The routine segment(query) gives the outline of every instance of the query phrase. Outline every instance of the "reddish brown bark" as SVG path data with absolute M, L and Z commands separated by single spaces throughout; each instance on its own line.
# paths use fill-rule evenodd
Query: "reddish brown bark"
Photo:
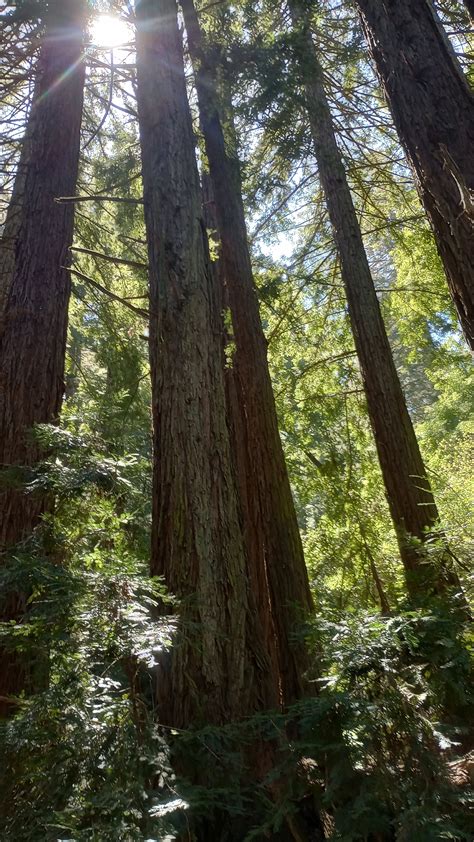
M 180 598 L 180 626 L 167 666 L 163 660 L 157 684 L 157 696 L 159 719 L 179 727 L 202 721 L 220 723 L 274 703 L 274 684 L 248 587 L 246 559 L 239 516 L 239 506 L 226 418 L 222 302 L 211 268 L 194 145 L 193 130 L 185 82 L 182 39 L 178 29 L 176 0 L 137 0 L 137 93 L 141 144 L 145 212 L 150 268 L 150 347 L 153 395 L 154 465 L 152 573 L 163 575 L 170 590 Z
M 2 314 L 5 308 L 16 264 L 16 245 L 22 222 L 22 212 L 25 184 L 31 150 L 30 137 L 35 125 L 34 110 L 31 111 L 22 145 L 21 152 L 12 193 L 7 212 L 0 241 L 0 331 L 2 323 Z
M 459 588 L 458 579 L 445 563 L 446 554 L 439 565 L 429 560 L 424 544 L 436 531 L 439 518 L 437 509 L 393 359 L 366 253 L 342 158 L 338 148 L 332 118 L 323 83 L 323 73 L 312 38 L 304 3 L 299 0 L 288 0 L 297 39 L 297 53 L 304 85 L 307 109 L 319 174 L 340 259 L 342 277 L 346 292 L 349 316 L 362 375 L 369 417 L 373 431 L 390 510 L 397 536 L 409 592 L 417 599 L 434 590 L 444 591 L 449 584 Z
M 431 3 L 426 0 L 357 0 L 371 55 L 375 64 L 401 141 L 414 172 L 417 188 L 433 230 L 440 256 L 443 262 L 451 295 L 468 343 L 474 348 L 474 97 L 452 51 Z
M 229 407 L 244 523 L 244 535 L 253 573 L 253 582 L 268 651 L 275 652 L 279 667 L 283 702 L 290 703 L 302 695 L 305 688 L 304 673 L 307 666 L 305 647 L 294 638 L 298 622 L 312 604 L 307 574 L 297 520 L 279 432 L 275 405 L 267 358 L 267 345 L 260 319 L 248 245 L 238 160 L 226 144 L 220 112 L 222 107 L 216 76 L 215 52 L 204 48 L 203 37 L 192 0 L 180 0 L 184 15 L 190 53 L 193 61 L 200 113 L 200 119 L 210 171 L 220 247 L 220 269 L 225 290 L 226 303 L 230 307 L 234 350 L 229 362 L 232 385 Z
M 36 87 L 27 132 L 29 151 L 18 177 L 22 183 L 20 192 L 16 190 L 5 228 L 7 239 L 3 241 L 0 259 L 0 281 L 4 295 L 4 305 L 0 320 L 0 465 L 33 465 L 38 456 L 38 449 L 27 437 L 34 424 L 53 422 L 58 418 L 63 393 L 68 301 L 70 292 L 70 278 L 66 266 L 73 233 L 74 206 L 55 203 L 55 197 L 74 194 L 77 178 L 84 78 L 82 26 L 84 9 L 79 13 L 80 4 L 70 5 L 69 19 L 58 0 L 56 7 L 61 9 L 58 21 L 55 4 L 51 4 L 50 19 L 38 62 Z M 5 547 L 16 542 L 29 533 L 41 513 L 43 501 L 6 491 L 0 495 L 0 546 Z M 15 227 L 15 236 L 10 238 L 10 224 Z
M 68 301 L 70 293 L 69 273 L 66 268 L 73 232 L 74 206 L 55 204 L 55 197 L 74 194 L 77 180 L 84 80 L 84 66 L 82 58 L 85 5 L 71 0 L 50 2 L 46 31 L 38 60 L 36 85 L 26 136 L 27 151 L 21 157 L 19 173 L 0 251 L 0 277 L 2 309 L 0 316 L 0 464 L 4 466 L 32 466 L 39 458 L 38 446 L 30 439 L 29 434 L 35 424 L 55 422 L 58 417 L 63 393 Z M 38 522 L 46 501 L 8 489 L 0 494 L 0 550 L 16 543 L 28 535 Z M 22 688 L 21 670 L 14 661 L 3 656 L 0 677 L 0 695 L 4 700 Z M 4 609 L 3 616 L 17 616 L 25 601 L 21 597 Z M 1 712 L 9 708 L 5 701 Z
M 231 359 L 226 361 L 225 378 L 226 404 L 233 468 L 236 479 L 239 502 L 240 517 L 247 564 L 247 572 L 255 613 L 255 618 L 260 628 L 263 644 L 268 657 L 268 666 L 271 672 L 273 683 L 273 694 L 272 707 L 278 707 L 282 702 L 280 672 L 277 641 L 266 568 L 265 564 L 257 564 L 255 544 L 252 544 L 252 532 L 248 526 L 252 507 L 248 497 L 248 481 L 245 442 L 245 432 L 235 369 Z M 211 232 L 214 240 L 218 229 L 213 186 L 209 173 L 204 169 L 201 178 L 203 205 L 203 215 L 207 230 Z M 218 286 L 222 299 L 223 312 L 230 314 L 229 298 L 224 274 L 222 260 L 214 254 L 211 266 L 214 277 L 214 283 Z M 232 325 L 229 318 L 224 326 L 224 341 L 226 355 L 231 355 L 235 345 Z

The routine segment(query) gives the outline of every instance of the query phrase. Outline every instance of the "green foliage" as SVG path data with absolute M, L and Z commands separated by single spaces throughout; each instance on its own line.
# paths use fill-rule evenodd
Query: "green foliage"
M 57 512 L 23 545 L 14 550 L 0 569 L 2 600 L 7 602 L 10 594 L 27 594 L 27 611 L 21 622 L 13 621 L 1 625 L 1 644 L 29 663 L 32 653 L 45 674 L 35 674 L 35 685 L 46 689 L 30 698 L 19 698 L 17 716 L 1 725 L 0 742 L 2 761 L 2 839 L 66 839 L 139 839 L 146 828 L 155 833 L 161 825 L 149 813 L 157 794 L 157 775 L 168 776 L 166 747 L 153 721 L 151 700 L 153 673 L 159 651 L 169 646 L 173 621 L 162 612 L 168 600 L 161 584 L 147 576 L 140 518 L 128 505 L 135 503 L 135 461 L 94 458 L 93 443 L 61 430 L 42 428 L 39 438 L 53 452 L 30 484 L 29 492 L 54 491 L 58 500 Z
M 283 3 L 201 3 L 207 46 L 223 57 L 222 80 L 233 93 L 236 130 L 231 152 L 240 157 L 256 280 L 280 424 L 315 601 L 306 632 L 313 659 L 309 677 L 316 694 L 285 711 L 270 711 L 224 726 L 175 732 L 158 724 L 153 696 L 160 654 L 171 647 L 175 622 L 163 584 L 148 577 L 152 489 L 146 259 L 133 67 L 124 64 L 112 74 L 100 50 L 89 62 L 79 191 L 132 199 L 126 203 L 87 202 L 76 208 L 73 295 L 70 310 L 65 400 L 60 427 L 35 430 L 44 457 L 37 467 L 2 472 L 1 481 L 54 501 L 54 508 L 30 538 L 10 553 L 0 568 L 0 599 L 25 595 L 26 615 L 0 625 L 0 645 L 20 656 L 38 691 L 16 699 L 15 717 L 0 724 L 0 836 L 8 842 L 124 842 L 181 838 L 204 840 L 295 840 L 288 827 L 302 815 L 325 817 L 326 838 L 344 842 L 385 839 L 410 842 L 471 839 L 469 788 L 453 785 L 452 760 L 469 745 L 472 722 L 472 629 L 451 606 L 434 601 L 415 613 L 407 602 L 403 575 L 366 410 L 339 270 L 310 142 L 299 75 L 292 61 L 294 43 Z M 309 3 L 324 65 L 325 81 L 394 354 L 457 569 L 467 591 L 472 583 L 473 537 L 470 465 L 472 461 L 472 373 L 446 290 L 442 268 L 367 57 L 352 3 Z M 18 21 L 38 21 L 44 4 L 27 0 L 16 5 Z M 443 1 L 443 13 L 454 28 L 466 24 L 466 14 Z M 100 10 L 129 14 L 131 4 L 102 0 Z M 230 336 L 231 318 L 225 309 L 224 327 Z
M 378 832 L 408 840 L 415 824 L 418 839 L 469 839 L 465 791 L 453 788 L 444 756 L 465 734 L 460 722 L 446 716 L 451 694 L 469 710 L 473 682 L 465 643 L 473 636 L 444 612 L 395 615 L 385 619 L 371 615 L 314 622 L 306 632 L 315 657 L 313 669 L 318 694 L 284 712 L 272 711 L 218 728 L 170 732 L 153 722 L 153 675 L 162 650 L 172 645 L 173 621 L 165 609 L 169 600 L 161 585 L 146 576 L 146 522 L 136 505 L 141 492 L 136 459 L 104 457 L 104 442 L 46 426 L 37 433 L 48 455 L 29 484 L 29 491 L 56 492 L 57 506 L 54 518 L 48 518 L 27 543 L 17 548 L 1 569 L 1 592 L 5 601 L 11 593 L 28 593 L 28 610 L 22 621 L 2 624 L 1 643 L 30 663 L 32 653 L 45 675 L 35 674 L 35 684 L 45 689 L 18 700 L 17 714 L 0 728 L 2 829 L 5 840 L 122 840 L 176 838 L 191 825 L 200 838 L 212 838 L 215 828 L 229 827 L 229 839 L 258 840 L 269 834 L 285 840 L 290 816 L 298 816 L 309 798 L 310 811 L 331 813 L 330 839 L 359 840 Z M 254 762 L 255 752 L 273 761 L 256 776 Z M 330 775 L 323 787 L 322 768 Z
M 449 781 L 449 750 L 461 735 L 444 717 L 441 709 L 440 683 L 435 683 L 443 671 L 450 670 L 453 687 L 461 694 L 472 693 L 472 675 L 466 650 L 456 635 L 469 634 L 472 648 L 472 632 L 461 627 L 456 631 L 451 617 L 441 610 L 436 613 L 395 615 L 389 619 L 368 615 L 349 620 L 343 618 L 338 622 L 318 621 L 313 632 L 318 651 L 323 651 L 328 675 L 321 682 L 338 700 L 343 732 L 349 745 L 355 767 L 364 771 L 366 778 L 360 795 L 340 815 L 342 839 L 366 838 L 370 833 L 380 832 L 397 839 L 469 839 L 469 820 L 465 813 L 467 794 L 456 790 Z M 467 710 L 472 702 L 471 697 L 466 700 Z

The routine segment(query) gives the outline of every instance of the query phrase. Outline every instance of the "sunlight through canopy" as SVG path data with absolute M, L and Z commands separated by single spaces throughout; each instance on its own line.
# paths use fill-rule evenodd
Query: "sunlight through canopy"
M 109 15 L 101 15 L 95 18 L 91 26 L 91 39 L 94 46 L 106 48 L 114 48 L 122 46 L 130 42 L 131 38 L 131 30 L 127 23 L 120 19 Z

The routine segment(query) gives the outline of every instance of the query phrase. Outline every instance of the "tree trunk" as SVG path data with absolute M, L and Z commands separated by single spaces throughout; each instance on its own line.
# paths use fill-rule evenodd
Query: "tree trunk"
M 70 334 L 70 343 L 68 351 L 70 359 L 68 371 L 65 378 L 65 389 L 64 394 L 65 400 L 70 400 L 77 394 L 80 383 L 80 375 L 82 352 L 82 339 L 80 331 L 73 327 Z
M 29 437 L 30 429 L 39 423 L 54 423 L 58 418 L 63 394 L 68 302 L 70 293 L 70 280 L 67 266 L 73 235 L 74 205 L 55 204 L 55 197 L 74 194 L 77 179 L 85 67 L 82 58 L 85 5 L 71 0 L 50 2 L 45 34 L 39 57 L 35 90 L 26 135 L 27 149 L 22 157 L 0 251 L 0 279 L 3 305 L 0 315 L 0 466 L 33 466 L 40 456 L 39 448 Z M 0 552 L 26 537 L 38 522 L 45 507 L 45 500 L 8 489 L 0 493 Z M 0 696 L 4 699 L 19 692 L 23 682 L 19 665 L 3 652 L 0 676 Z M 23 611 L 25 599 L 19 596 L 3 607 L 2 617 L 11 619 Z M 8 710 L 8 702 L 0 703 L 0 714 Z
M 226 304 L 230 307 L 234 352 L 229 363 L 234 398 L 229 405 L 240 495 L 244 519 L 244 536 L 253 574 L 253 587 L 257 589 L 257 601 L 268 652 L 275 650 L 281 679 L 282 701 L 287 704 L 300 697 L 305 688 L 304 675 L 307 664 L 304 644 L 296 642 L 293 636 L 301 616 L 311 608 L 312 602 L 297 520 L 279 432 L 274 399 L 267 359 L 267 345 L 260 319 L 248 245 L 238 158 L 224 138 L 221 93 L 217 82 L 218 60 L 215 49 L 205 47 L 193 0 L 181 0 L 190 52 L 194 68 L 201 124 L 209 166 L 220 247 L 220 266 Z M 234 126 L 229 126 L 226 135 L 232 137 Z
M 323 75 L 303 5 L 299 0 L 288 0 L 296 35 L 300 69 L 304 82 L 307 109 L 319 172 L 341 264 L 341 273 L 346 292 L 350 320 L 364 385 L 369 417 L 373 431 L 390 510 L 398 540 L 409 592 L 415 599 L 433 590 L 445 591 L 447 580 L 458 579 L 454 575 L 430 562 L 422 545 L 437 530 L 438 514 L 390 348 L 342 158 L 338 148 L 331 115 L 323 84 Z
M 186 92 L 182 40 L 178 29 L 176 0 L 137 0 L 137 93 L 142 159 L 145 212 L 150 270 L 150 347 L 152 374 L 154 441 L 154 480 L 151 573 L 163 575 L 169 589 L 181 599 L 178 632 L 167 664 L 162 662 L 156 689 L 159 721 L 181 727 L 204 722 L 222 723 L 273 703 L 273 679 L 251 607 L 237 493 L 226 416 L 222 304 L 211 267 L 204 221 L 190 110 Z
M 444 265 L 450 291 L 463 330 L 470 347 L 474 348 L 474 101 L 472 93 L 451 49 L 431 3 L 423 0 L 356 0 L 372 57 L 377 69 L 400 138 L 414 172 L 419 194 L 433 229 L 439 253 Z
M 245 433 L 243 425 L 243 417 L 235 369 L 227 357 L 235 347 L 235 342 L 231 320 L 226 319 L 224 323 L 224 344 L 226 357 L 225 374 L 225 385 L 227 416 L 233 468 L 236 479 L 240 510 L 240 518 L 247 563 L 247 572 L 255 613 L 255 620 L 259 625 L 264 647 L 268 657 L 268 664 L 274 678 L 274 689 L 272 706 L 278 708 L 282 703 L 280 672 L 280 665 L 278 655 L 278 645 L 265 563 L 258 565 L 255 555 L 255 544 L 251 541 L 252 533 L 248 526 L 252 511 L 252 507 L 248 498 L 248 469 L 245 457 Z M 213 237 L 218 230 L 214 192 L 209 172 L 203 168 L 201 179 L 204 221 L 208 232 L 212 232 Z M 226 314 L 230 312 L 229 298 L 224 276 L 222 259 L 215 254 L 211 264 L 215 284 L 220 290 L 222 310 Z
M 368 559 L 373 579 L 379 600 L 382 615 L 386 616 L 390 616 L 390 605 L 381 579 L 370 547 L 366 541 L 361 529 L 363 541 L 363 548 Z
M 16 261 L 16 245 L 20 234 L 22 222 L 25 185 L 29 166 L 30 156 L 34 148 L 35 125 L 37 121 L 38 109 L 33 108 L 29 116 L 25 134 L 22 140 L 21 152 L 12 193 L 7 212 L 0 240 L 0 333 L 2 329 L 3 320 L 2 315 L 7 304 L 8 296 L 15 271 Z
M 474 0 L 463 0 L 464 4 L 470 15 L 472 21 L 474 21 Z

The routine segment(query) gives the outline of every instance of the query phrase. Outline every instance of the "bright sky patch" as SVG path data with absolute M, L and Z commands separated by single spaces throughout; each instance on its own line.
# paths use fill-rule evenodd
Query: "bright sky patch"
M 130 27 L 123 21 L 118 18 L 107 15 L 99 15 L 93 22 L 91 28 L 91 33 L 92 45 L 105 48 L 116 48 L 128 43 L 131 39 Z

